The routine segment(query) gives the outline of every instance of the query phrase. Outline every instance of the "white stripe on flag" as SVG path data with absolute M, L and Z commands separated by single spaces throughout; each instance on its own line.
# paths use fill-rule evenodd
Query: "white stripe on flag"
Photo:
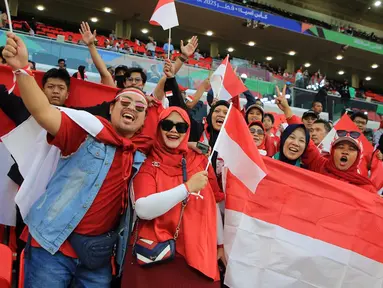
M 248 189 L 254 193 L 259 183 L 266 175 L 264 171 L 251 159 L 247 155 L 237 143 L 230 138 L 226 131 L 226 127 L 220 131 L 220 139 L 216 143 L 216 147 L 215 149 L 218 153 L 220 157 L 224 160 L 225 166 L 229 168 L 230 172 L 238 178 Z
M 20 172 L 25 179 L 15 198 L 15 202 L 19 206 L 22 217 L 25 218 L 33 204 L 45 193 L 46 187 L 55 171 L 60 157 L 60 152 L 58 148 L 47 143 L 46 136 L 47 132 L 39 126 L 33 117 L 30 118 L 14 129 L 9 133 L 1 138 L 8 151 L 12 154 L 19 166 Z M 66 113 L 70 118 L 91 135 L 95 137 L 104 127 L 99 119 L 90 113 L 83 111 L 79 111 L 67 108 L 57 107 Z
M 225 284 L 232 288 L 270 288 L 292 287 L 296 288 L 333 287 L 383 287 L 383 264 L 349 250 L 285 229 L 281 227 L 249 216 L 243 213 L 231 210 L 225 210 L 225 248 L 228 258 L 228 262 L 225 280 Z
M 223 78 L 225 74 L 226 69 L 226 65 L 222 64 L 220 64 L 220 65 L 212 75 L 210 81 L 211 85 L 214 95 L 214 97 L 219 97 L 220 90 L 223 85 Z
M 0 157 L 1 161 L 0 170 L 0 224 L 11 226 L 16 226 L 16 205 L 14 199 L 17 193 L 18 189 L 18 185 L 11 180 L 7 175 L 11 166 L 15 163 L 10 154 L 3 143 L 0 142 Z
M 175 4 L 174 2 L 170 2 L 160 7 L 156 10 L 154 12 L 150 20 L 150 21 L 154 21 L 161 25 L 164 30 L 167 30 L 171 28 L 175 27 L 179 25 Z

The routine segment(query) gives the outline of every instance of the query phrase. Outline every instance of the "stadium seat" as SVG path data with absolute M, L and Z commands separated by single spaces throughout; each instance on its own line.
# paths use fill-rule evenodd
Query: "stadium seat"
M 19 281 L 18 288 L 23 288 L 24 286 L 24 248 L 20 256 L 19 273 Z
M 13 258 L 11 249 L 7 246 L 3 244 L 0 244 L 0 288 L 11 288 L 12 286 L 12 268 Z

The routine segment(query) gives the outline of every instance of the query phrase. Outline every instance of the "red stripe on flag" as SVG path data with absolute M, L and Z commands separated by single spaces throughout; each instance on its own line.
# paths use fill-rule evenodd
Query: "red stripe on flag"
M 268 170 L 268 174 L 259 184 L 255 194 L 251 193 L 235 176 L 228 171 L 226 193 L 226 209 L 234 210 L 245 214 L 249 216 L 322 241 L 347 249 L 374 260 L 383 263 L 383 244 L 381 240 L 383 233 L 383 200 L 377 195 L 369 193 L 355 186 L 309 171 L 305 170 L 265 157 L 264 161 Z
M 267 170 L 264 164 L 251 135 L 248 129 L 248 127 L 243 116 L 239 110 L 233 107 L 230 111 L 229 115 L 224 128 L 229 136 L 234 142 L 238 143 L 242 149 L 245 154 L 254 162 L 267 174 Z
M 244 85 L 242 81 L 238 78 L 233 69 L 230 63 L 227 59 L 228 58 L 227 56 L 223 64 L 227 65 L 226 70 L 223 81 L 223 85 L 232 97 L 238 96 L 239 95 L 245 91 L 248 90 Z

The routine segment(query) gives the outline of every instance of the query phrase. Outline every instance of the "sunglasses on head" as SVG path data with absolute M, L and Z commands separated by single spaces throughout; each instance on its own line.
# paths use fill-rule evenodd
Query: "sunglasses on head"
M 177 123 L 175 123 L 170 120 L 163 120 L 160 122 L 160 126 L 163 131 L 167 131 L 167 132 L 171 131 L 173 127 L 176 127 L 177 132 L 182 134 L 186 133 L 189 127 L 190 126 L 186 123 L 181 122 Z
M 250 130 L 249 128 L 251 134 L 264 135 L 264 131 L 261 129 L 250 128 Z
M 336 132 L 339 138 L 340 137 L 344 137 L 348 136 L 354 139 L 358 139 L 360 137 L 361 133 L 356 131 L 337 130 L 337 132 Z

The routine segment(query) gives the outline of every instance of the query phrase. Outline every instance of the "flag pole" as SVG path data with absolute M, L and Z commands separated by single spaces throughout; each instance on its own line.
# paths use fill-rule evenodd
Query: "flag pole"
M 10 32 L 13 33 L 13 29 L 12 24 L 10 11 L 8 3 L 8 0 L 4 0 L 5 5 L 6 9 L 6 11 L 8 19 Z
M 205 169 L 205 171 L 207 171 L 209 166 L 211 163 L 212 158 L 217 145 L 219 142 L 221 138 L 222 133 L 219 133 L 218 137 L 217 138 L 213 148 L 212 149 L 210 156 L 209 156 L 207 165 Z M 228 118 L 233 105 L 231 102 L 227 113 L 222 126 L 220 130 L 220 132 L 224 129 Z
M 217 97 L 213 97 L 217 99 L 219 96 L 223 87 L 223 83 L 226 72 L 227 66 L 226 64 L 225 68 L 221 83 L 220 88 L 219 88 Z M 229 54 L 227 54 L 226 58 L 228 58 L 228 63 L 229 61 Z
M 169 32 L 168 45 L 168 52 L 167 50 L 168 57 L 166 58 L 170 59 L 170 52 L 171 38 L 171 28 L 169 28 Z

